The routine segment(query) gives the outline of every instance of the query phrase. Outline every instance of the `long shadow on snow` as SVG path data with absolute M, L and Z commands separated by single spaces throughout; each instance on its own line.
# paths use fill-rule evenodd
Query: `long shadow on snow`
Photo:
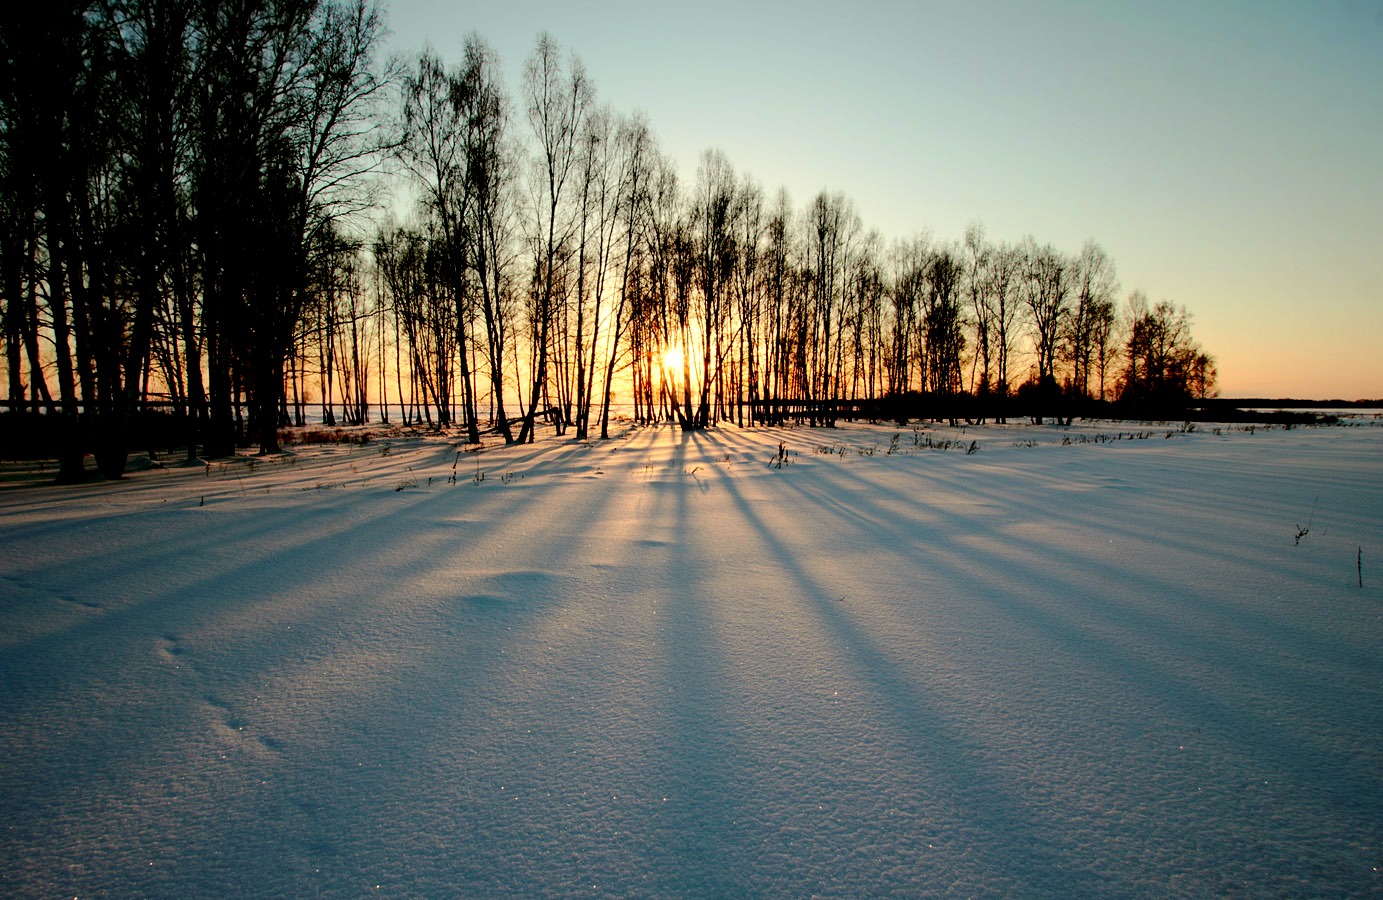
M 1149 615 L 1132 603 L 1118 604 L 1119 586 L 1133 584 L 1128 596 L 1165 596 L 1170 584 L 1131 572 L 1121 572 L 1092 615 L 1123 630 L 1124 640 L 1118 645 L 1074 619 L 1025 600 L 1035 578 L 1056 595 L 1094 599 L 1088 584 L 1060 573 L 1088 570 L 1091 560 L 998 532 L 992 535 L 1005 568 L 1020 559 L 1041 560 L 1043 564 L 1031 577 L 974 559 L 975 548 L 957 543 L 945 530 L 938 530 L 925 548 L 927 567 L 943 571 L 953 584 L 974 585 L 973 595 L 1024 628 L 1044 635 L 1055 647 L 1078 651 L 1089 664 L 1132 683 L 1154 700 L 1176 709 L 1187 723 L 1216 735 L 1288 778 L 1312 771 L 1322 773 L 1313 788 L 1323 793 L 1338 810 L 1346 810 L 1366 835 L 1381 794 L 1369 764 L 1338 748 L 1333 736 L 1293 728 L 1279 719 L 1278 710 L 1256 711 L 1235 700 L 1214 698 L 1201 685 L 1177 676 L 1174 667 L 1131 656 L 1127 647 L 1148 646 L 1150 636 L 1169 659 L 1192 649 L 1201 665 L 1222 668 L 1228 659 L 1252 682 L 1254 673 L 1267 672 L 1271 679 L 1290 681 L 1295 672 L 1286 666 L 1270 670 L 1261 652 L 1214 640 L 1206 633 L 1178 627 L 1166 618 Z M 867 491 L 855 495 L 857 509 L 842 509 L 835 491 L 814 491 L 794 481 L 789 484 L 805 500 L 874 533 L 874 540 L 896 542 L 897 533 L 882 525 L 882 514 L 865 499 Z M 1265 629 L 1265 637 L 1280 641 L 1283 633 Z M 1246 747 L 1239 738 L 1252 733 L 1253 742 Z M 1383 721 L 1376 709 L 1370 718 Z M 1237 609 L 1222 614 L 1238 616 Z
M 753 868 L 744 869 L 741 849 L 754 839 L 746 830 L 750 820 L 739 785 L 737 762 L 744 754 L 740 734 L 743 724 L 729 719 L 736 704 L 727 684 L 727 662 L 718 650 L 710 599 L 700 589 L 701 573 L 716 562 L 698 551 L 702 541 L 692 518 L 691 502 L 706 493 L 707 485 L 688 469 L 707 464 L 704 435 L 684 432 L 673 436 L 672 482 L 657 494 L 663 506 L 671 498 L 672 563 L 664 577 L 671 590 L 663 617 L 661 645 L 666 648 L 660 696 L 667 697 L 661 754 L 671 782 L 672 802 L 657 811 L 658 851 L 652 863 L 655 882 L 669 895 L 730 896 L 741 893 L 753 882 Z M 652 518 L 662 518 L 656 508 Z
M 796 585 L 797 591 L 858 670 L 860 682 L 871 687 L 892 714 L 894 728 L 907 739 L 905 749 L 923 771 L 936 771 L 945 776 L 973 822 L 993 840 L 991 845 L 980 849 L 992 858 L 987 865 L 1018 880 L 1022 894 L 1038 895 L 1055 881 L 1064 888 L 1093 892 L 1103 885 L 1097 874 L 1073 872 L 1070 863 L 1048 847 L 1047 824 L 1021 813 L 1011 791 L 995 776 L 988 773 L 977 743 L 956 729 L 956 724 L 928 700 L 925 686 L 915 682 L 899 668 L 875 639 L 803 569 L 800 561 L 755 512 L 732 481 L 725 484 L 741 514 L 758 533 L 780 570 Z
M 73 622 L 70 627 L 1 652 L 0 660 L 12 662 L 16 656 L 62 667 L 63 654 L 73 652 L 66 642 L 124 636 L 133 628 L 148 636 L 180 632 L 210 616 L 232 613 L 263 603 L 266 596 L 290 595 L 316 582 L 342 562 L 384 556 L 387 544 L 374 543 L 368 527 L 396 516 L 400 507 L 390 504 L 354 520 L 325 514 L 318 504 L 275 511 L 239 511 L 232 523 L 194 511 L 131 511 L 117 517 L 131 525 L 121 545 L 93 547 L 95 554 L 82 560 L 27 570 L 21 577 L 29 584 L 45 584 L 45 591 L 86 597 L 88 585 L 101 585 L 104 615 Z M 247 559 L 233 558 L 227 548 L 209 557 L 202 552 L 208 543 L 236 549 L 252 538 L 264 539 L 267 534 L 283 534 L 272 551 Z M 202 528 L 168 528 L 176 518 L 215 528 L 211 539 Z M 416 551 L 405 554 L 393 569 L 408 570 L 422 554 Z M 336 496 L 330 502 L 345 502 L 357 510 L 360 498 Z M 209 570 L 185 579 L 177 577 L 191 567 Z M 109 597 L 112 586 L 127 586 L 128 595 Z M 152 585 L 153 592 L 141 597 L 132 596 Z M 177 586 L 169 588 L 165 575 L 171 576 Z M 275 641 L 293 637 L 276 633 Z
M 1052 521 L 1051 531 L 1062 534 L 1078 530 L 1123 538 L 1131 545 L 1146 544 L 1185 553 L 1210 568 L 1221 568 L 1234 561 L 1248 576 L 1260 560 L 1226 560 L 1224 551 L 1215 552 L 1192 539 L 1157 533 L 1150 536 L 1147 528 L 1132 524 L 1116 524 L 1108 517 L 1100 518 L 1097 504 L 1059 505 L 1044 498 L 1026 499 L 977 482 L 983 476 L 964 472 L 965 484 L 941 480 L 938 473 L 916 476 L 914 471 L 894 462 L 896 469 L 916 477 L 925 477 L 925 485 L 938 485 L 950 496 L 982 499 L 993 509 L 1014 510 L 1012 519 L 939 509 L 928 524 L 943 526 L 951 520 L 961 525 L 960 532 L 984 533 L 997 543 L 1028 549 L 1028 556 L 1066 572 L 1090 571 L 1093 561 L 1030 538 L 1023 538 L 1004 528 L 1016 522 Z M 795 487 L 823 507 L 878 534 L 898 537 L 883 524 L 898 512 L 881 509 L 868 499 L 880 489 L 852 467 L 818 468 L 822 480 L 840 485 L 840 489 L 815 492 L 794 482 Z M 1277 641 L 1295 626 L 1254 610 L 1209 596 L 1198 598 L 1194 611 L 1198 617 L 1214 616 L 1217 627 L 1256 634 L 1262 640 Z M 1183 584 L 1142 575 L 1147 597 L 1171 597 L 1185 591 Z M 1301 636 L 1312 642 L 1302 651 L 1313 659 L 1338 652 L 1338 645 L 1330 636 Z M 1053 501 L 1083 487 L 1070 485 L 1070 478 L 1043 477 Z M 1257 654 L 1236 645 L 1215 650 L 1216 657 L 1228 652 L 1250 665 L 1262 664 Z M 1178 633 L 1178 644 L 1205 642 L 1204 629 L 1186 627 Z M 932 492 L 924 487 L 913 493 L 921 510 Z M 934 527 L 937 539 L 952 543 L 950 528 Z M 1165 630 L 1175 624 L 1166 618 L 1150 619 Z M 864 490 L 851 490 L 843 485 L 847 478 L 863 486 Z M 1136 520 L 1138 509 L 1130 507 L 1128 518 Z M 1140 615 L 1139 609 L 1127 608 L 1130 615 Z M 1113 597 L 1100 597 L 1113 603 Z
M 253 618 L 253 610 L 269 597 L 292 596 L 311 588 L 322 569 L 341 564 L 368 567 L 371 559 L 387 559 L 390 572 L 417 572 L 430 566 L 440 569 L 453 562 L 453 554 L 442 550 L 451 538 L 445 535 L 427 544 L 410 533 L 396 540 L 378 540 L 364 524 L 384 521 L 420 506 L 453 504 L 458 496 L 455 487 L 427 501 L 375 510 L 373 515 L 324 535 L 205 574 L 172 591 L 144 599 L 93 622 L 31 643 L 18 654 L 13 650 L 4 654 L 7 677 L 22 667 L 31 681 L 28 689 L 7 691 L 7 703 L 52 703 L 51 690 L 61 691 L 63 661 L 70 652 L 88 652 L 106 638 L 120 642 L 133 631 L 152 637 L 172 631 L 194 635 L 199 623 L 209 615 Z M 291 622 L 316 625 L 296 629 L 304 638 L 296 642 L 282 629 L 262 636 L 256 649 L 239 640 L 235 646 L 208 648 L 207 658 L 185 660 L 216 670 L 208 677 L 219 685 L 218 692 L 229 702 L 269 669 L 277 668 L 283 659 L 309 652 L 317 667 L 328 671 L 336 666 L 335 657 L 352 648 L 342 641 L 324 655 L 320 644 L 335 617 L 359 602 L 349 595 L 316 603 L 308 615 L 297 615 Z M 356 733 L 395 706 L 386 698 L 413 695 L 402 684 L 388 685 L 398 672 L 373 672 L 374 693 L 345 698 L 325 696 L 322 701 L 358 712 L 358 727 L 351 727 L 351 716 L 342 716 L 324 740 Z M 122 772 L 147 760 L 139 735 L 132 735 L 111 745 L 109 753 L 96 763 L 97 771 Z M 144 554 L 122 567 L 129 572 L 176 562 L 203 540 L 198 535 Z M 488 609 L 479 614 L 507 616 L 512 624 L 522 626 L 525 620 L 543 613 L 544 602 L 529 602 Z M 234 854 L 238 848 L 247 866 L 259 866 L 262 834 L 248 834 L 248 844 L 226 834 L 225 853 Z M 308 523 L 320 525 L 320 509 L 309 508 L 292 511 L 286 521 L 280 516 L 273 526 L 291 532 Z M 508 517 L 516 516 L 523 507 L 531 507 L 540 494 L 518 491 L 506 495 Z M 290 836 L 302 826 L 330 829 L 329 814 L 314 822 L 297 821 L 284 832 Z M 236 660 L 253 659 L 259 667 L 237 672 Z M 431 624 L 431 610 L 422 610 L 417 627 Z M 303 710 L 306 720 L 320 719 L 323 710 Z M 280 775 L 293 771 L 294 760 L 283 759 Z M 317 563 L 296 568 L 285 563 L 304 559 Z M 213 604 L 188 600 L 209 595 L 217 597 Z M 117 672 L 128 668 L 117 658 L 110 663 Z M 272 822 L 276 809 L 260 810 Z M 575 532 L 568 535 L 568 546 L 580 538 Z M 138 642 L 123 649 L 141 653 Z M 439 655 L 435 662 L 458 664 Z M 18 678 L 6 677 L 6 684 L 18 685 Z M 591 497 L 599 503 L 602 493 L 591 491 Z M 584 512 L 595 518 L 598 506 Z M 570 555 L 569 551 L 554 555 L 558 560 Z M 488 650 L 492 663 L 498 648 Z M 34 696 L 35 688 L 51 697 Z M 216 872 L 226 871 L 225 865 L 217 863 Z M 266 581 L 264 572 L 278 573 Z M 307 749 L 290 741 L 295 750 Z M 293 792 L 290 779 L 284 790 Z M 409 670 L 413 675 L 426 665 Z M 253 725 L 253 714 L 244 718 Z M 342 810 L 323 811 L 339 815 Z
M 89 873 L 79 886 L 117 883 L 154 885 L 157 876 L 136 866 L 137 847 L 124 845 L 152 827 L 120 817 L 129 805 L 115 802 L 105 824 L 71 816 L 86 816 L 90 803 L 72 804 L 74 794 L 94 795 L 97 806 L 104 791 L 139 795 L 141 783 L 159 784 L 166 765 L 185 765 L 176 748 L 190 741 L 186 755 L 196 759 L 198 742 L 216 723 L 203 720 L 208 703 L 229 713 L 223 702 L 236 681 L 251 682 L 265 662 L 261 653 L 242 653 L 243 645 L 200 648 L 193 642 L 177 668 L 159 661 L 155 652 L 160 641 L 182 641 L 208 617 L 231 613 L 248 617 L 270 597 L 294 594 L 311 585 L 312 572 L 283 566 L 281 562 L 335 546 L 339 535 L 334 534 L 215 570 L 176 589 L 134 601 L 95 620 L 5 651 L 6 719 L 13 723 L 31 709 L 69 716 L 65 751 L 27 760 L 22 752 L 8 754 L 10 774 L 33 770 L 6 792 L 6 807 L 19 813 L 37 843 L 18 848 L 41 859 L 65 844 L 40 837 L 49 827 L 75 833 L 84 828 L 109 829 L 111 841 L 90 840 L 81 858 L 53 858 L 50 867 Z M 177 833 L 161 835 L 167 846 L 189 845 L 188 861 L 203 860 L 218 873 L 226 868 L 197 850 L 224 843 L 216 837 L 237 818 L 229 808 L 224 815 L 193 799 L 178 818 L 183 824 Z M 300 648 L 290 632 L 276 636 L 276 653 L 291 653 Z M 185 548 L 177 544 L 142 558 L 145 565 L 164 556 L 180 559 Z M 135 706 L 94 710 L 109 695 Z M 324 601 L 313 610 L 317 619 L 330 620 L 333 603 Z M 102 660 L 99 668 L 70 665 L 71 659 Z M 209 887 L 207 880 L 195 874 L 192 884 Z M 227 788 L 219 793 L 223 800 L 237 793 Z M 296 632 L 306 636 L 320 630 L 309 628 Z M 279 573 L 265 579 L 264 568 Z M 149 697 L 140 702 L 147 685 Z
M 475 582 L 458 572 L 456 600 L 431 610 L 436 614 L 418 626 L 442 628 L 437 639 L 389 683 L 377 685 L 374 701 L 352 699 L 351 709 L 334 730 L 342 734 L 390 735 L 387 746 L 362 748 L 383 754 L 385 765 L 362 777 L 356 791 L 361 797 L 388 796 L 421 821 L 440 823 L 442 829 L 425 849 L 373 846 L 359 858 L 331 848 L 349 845 L 353 835 L 398 832 L 373 804 L 327 805 L 311 809 L 308 832 L 328 836 L 314 856 L 332 855 L 327 861 L 377 880 L 387 873 L 397 888 L 423 868 L 432 879 L 481 894 L 495 891 L 544 892 L 557 883 L 577 883 L 570 868 L 580 869 L 580 860 L 547 858 L 543 867 L 523 863 L 523 852 L 537 837 L 532 828 L 548 829 L 547 819 L 525 819 L 510 812 L 512 802 L 483 793 L 491 777 L 501 784 L 505 770 L 491 765 L 514 766 L 529 757 L 522 734 L 511 734 L 515 752 L 509 759 L 468 758 L 467 745 L 483 736 L 487 754 L 493 752 L 509 726 L 480 719 L 494 700 L 493 687 L 518 663 L 513 656 L 548 619 L 561 614 L 562 608 L 585 600 L 564 593 L 562 571 L 583 564 L 586 532 L 574 525 L 600 522 L 609 491 L 580 490 L 584 506 L 555 508 L 552 488 L 522 483 L 502 490 L 504 499 L 525 495 L 524 503 L 489 517 L 497 527 L 464 553 L 492 559 L 517 530 L 525 543 L 512 548 L 512 572 L 547 572 L 537 583 L 544 596 L 509 598 L 486 591 L 468 595 L 463 588 Z M 295 796 L 312 795 L 317 780 L 330 777 L 330 770 L 307 766 L 285 775 Z M 314 755 L 349 756 L 352 742 L 333 745 L 333 729 L 311 738 Z M 437 760 L 457 760 L 457 767 L 435 772 L 426 797 L 416 796 L 415 777 L 420 766 L 435 768 Z M 400 873 L 391 860 L 407 850 L 414 858 L 407 872 Z M 503 636 L 503 646 L 477 646 L 469 636 Z M 567 524 L 567 531 L 542 528 L 554 521 Z M 468 725 L 484 727 L 485 735 L 469 733 Z M 433 567 L 441 569 L 457 561 L 452 557 Z M 480 579 L 488 587 L 495 579 L 486 575 Z M 415 840 L 408 834 L 394 840 Z

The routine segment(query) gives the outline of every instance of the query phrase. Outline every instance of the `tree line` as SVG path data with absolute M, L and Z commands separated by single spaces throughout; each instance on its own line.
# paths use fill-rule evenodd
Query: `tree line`
M 603 106 L 582 62 L 542 34 L 511 94 L 494 50 L 477 34 L 467 37 L 453 66 L 427 49 L 408 59 L 380 60 L 384 14 L 368 0 L 104 0 L 0 13 L 0 334 L 10 415 L 55 428 L 61 479 L 80 479 L 88 450 L 108 478 L 121 474 L 136 424 L 153 407 L 172 409 L 190 457 L 227 455 L 244 445 L 276 452 L 282 426 L 305 423 L 317 405 L 325 422 L 361 423 L 391 416 L 525 443 L 543 426 L 583 438 L 607 434 L 615 396 L 641 421 L 676 420 L 686 428 L 773 421 L 775 406 L 896 398 L 971 416 L 1066 410 L 1113 399 L 1141 409 L 1169 407 L 1214 394 L 1215 364 L 1193 339 L 1186 310 L 1134 293 L 1121 303 L 1113 260 L 1093 241 L 1071 254 L 1034 240 L 995 242 L 976 224 L 957 242 L 920 234 L 893 241 L 866 227 L 845 195 L 824 190 L 799 210 L 784 190 L 771 193 L 712 149 L 685 184 L 644 118 Z M 379 225 L 388 196 L 406 211 Z

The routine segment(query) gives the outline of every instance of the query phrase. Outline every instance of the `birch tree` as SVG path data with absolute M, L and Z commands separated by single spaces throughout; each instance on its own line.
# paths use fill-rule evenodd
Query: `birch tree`
M 546 386 L 553 325 L 562 286 L 557 283 L 561 248 L 572 238 L 573 216 L 562 207 L 574 180 L 584 126 L 594 100 L 594 89 L 579 58 L 565 59 L 555 40 L 547 33 L 541 34 L 524 70 L 523 87 L 526 115 L 538 148 L 534 170 L 533 245 L 536 270 L 530 315 L 533 340 L 532 387 L 518 441 L 524 443 L 533 441 L 535 415 Z

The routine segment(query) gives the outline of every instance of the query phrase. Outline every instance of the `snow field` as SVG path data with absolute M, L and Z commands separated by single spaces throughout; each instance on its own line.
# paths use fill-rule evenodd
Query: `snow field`
M 58 488 L 12 474 L 0 498 L 0 888 L 11 896 L 1074 896 L 1356 896 L 1383 893 L 1383 606 L 1375 570 L 1383 573 L 1383 427 L 1219 432 L 1102 422 L 1065 429 L 1026 426 L 719 430 L 627 427 L 608 442 L 557 441 L 471 453 L 440 437 L 392 435 L 364 445 L 301 446 L 281 457 L 139 471 L 120 483 Z M 782 469 L 769 466 L 781 441 L 791 452 Z

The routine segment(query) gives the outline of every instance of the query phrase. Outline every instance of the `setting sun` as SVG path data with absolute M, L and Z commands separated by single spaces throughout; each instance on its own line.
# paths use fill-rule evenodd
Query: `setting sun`
M 87 0 L 46 14 L 11 0 L 0 27 L 0 414 L 0 899 L 48 896 L 489 896 L 1218 896 L 1383 897 L 1383 52 L 1383 0 L 1184 2 L 879 0 L 838 8 L 733 0 L 696 4 L 374 0 Z

